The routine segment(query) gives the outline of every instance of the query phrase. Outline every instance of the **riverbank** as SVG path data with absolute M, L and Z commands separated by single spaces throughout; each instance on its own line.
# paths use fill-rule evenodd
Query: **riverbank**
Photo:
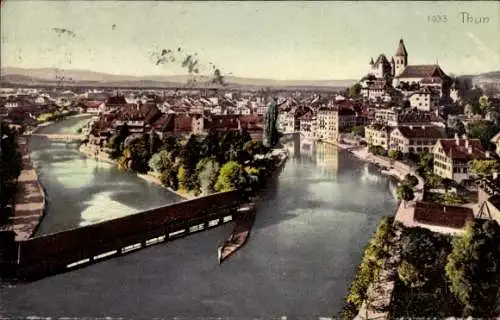
M 16 235 L 16 241 L 20 241 L 28 239 L 33 235 L 42 219 L 45 212 L 46 202 L 46 198 L 44 190 L 38 178 L 37 172 L 33 166 L 29 152 L 28 143 L 26 137 L 21 137 L 18 142 L 22 160 L 22 167 L 20 176 L 18 178 L 18 191 L 16 197 L 16 201 L 13 216 L 9 218 L 10 222 L 7 229 L 14 231 Z
M 223 245 L 218 248 L 218 257 L 219 263 L 221 263 L 242 248 L 249 238 L 256 216 L 256 203 L 266 191 L 264 187 L 251 201 L 248 208 L 243 209 L 248 211 L 236 221 L 236 224 L 228 239 L 224 243 Z M 275 169 L 271 174 L 267 181 L 274 180 L 282 170 L 289 156 L 288 151 L 284 148 L 273 149 L 272 155 L 279 157 L 279 161 Z
M 35 133 L 40 129 L 52 125 L 56 121 L 47 121 L 39 124 L 29 133 L 19 137 L 18 143 L 22 161 L 21 173 L 18 179 L 18 191 L 16 195 L 16 201 L 13 214 L 9 219 L 9 223 L 6 228 L 15 232 L 16 236 L 16 241 L 21 241 L 30 238 L 36 231 L 45 213 L 46 205 L 46 195 L 43 187 L 39 180 L 37 172 L 33 165 L 30 155 L 30 151 L 28 146 L 28 142 L 31 133 Z M 76 118 L 90 116 L 86 114 L 77 114 L 64 117 L 67 118 Z

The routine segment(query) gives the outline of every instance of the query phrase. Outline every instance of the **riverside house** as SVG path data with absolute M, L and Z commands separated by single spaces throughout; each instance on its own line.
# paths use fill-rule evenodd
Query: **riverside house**
M 440 177 L 450 179 L 460 183 L 465 180 L 469 180 L 470 162 L 475 159 L 481 160 L 485 160 L 489 158 L 489 152 L 485 151 L 479 139 L 460 139 L 456 134 L 454 139 L 440 139 L 433 148 L 432 152 L 434 156 L 434 173 Z
M 365 139 L 368 145 L 376 146 L 380 146 L 387 150 L 388 150 L 389 146 L 391 127 L 384 124 L 378 123 L 374 123 L 365 127 Z
M 425 152 L 430 152 L 438 140 L 445 137 L 443 131 L 438 127 L 430 125 L 424 126 L 397 126 L 390 134 L 390 144 L 389 148 L 397 150 L 403 153 L 414 153 L 419 154 Z

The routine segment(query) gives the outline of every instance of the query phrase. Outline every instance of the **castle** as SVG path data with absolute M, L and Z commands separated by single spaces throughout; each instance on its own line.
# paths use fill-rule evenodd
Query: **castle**
M 366 98 L 373 100 L 380 98 L 384 100 L 389 101 L 395 90 L 402 92 L 408 97 L 412 94 L 416 94 L 420 92 L 426 93 L 433 92 L 438 94 L 440 98 L 449 96 L 449 90 L 453 80 L 442 70 L 438 64 L 422 65 L 408 65 L 408 52 L 405 46 L 403 39 L 400 39 L 395 53 L 389 62 L 385 54 L 380 54 L 376 60 L 370 59 L 368 74 L 361 82 L 362 88 L 362 95 Z

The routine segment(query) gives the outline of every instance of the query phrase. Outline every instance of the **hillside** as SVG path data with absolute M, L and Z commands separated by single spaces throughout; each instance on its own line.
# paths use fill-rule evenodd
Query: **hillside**
M 140 76 L 116 75 L 76 69 L 64 70 L 49 68 L 28 69 L 7 67 L 1 69 L 0 76 L 0 81 L 3 83 L 31 85 L 55 85 L 63 83 L 68 85 L 95 86 L 142 87 L 160 87 L 183 86 L 193 77 L 186 75 L 154 76 Z M 224 78 L 225 81 L 229 87 L 286 87 L 309 88 L 330 87 L 343 88 L 351 86 L 357 80 L 281 80 L 248 78 L 229 76 Z M 194 78 L 199 86 L 206 86 L 210 85 L 210 78 L 206 76 L 197 76 Z

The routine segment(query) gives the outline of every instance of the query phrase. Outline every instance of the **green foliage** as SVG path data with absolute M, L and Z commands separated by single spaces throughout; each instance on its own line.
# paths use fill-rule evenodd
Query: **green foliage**
M 181 145 L 179 141 L 179 140 L 172 136 L 166 136 L 162 141 L 161 149 L 163 149 L 167 151 L 168 152 L 177 151 L 181 149 Z
M 488 176 L 492 174 L 494 172 L 498 172 L 500 169 L 500 164 L 495 160 L 480 160 L 474 159 L 471 164 L 471 171 L 475 173 L 480 176 Z
M 433 171 L 433 154 L 431 153 L 423 153 L 420 155 L 418 167 L 424 171 L 431 172 Z
M 18 149 L 17 136 L 15 132 L 6 124 L 2 122 L 0 125 L 0 150 L 1 154 L 0 159 L 0 223 L 6 222 L 12 213 L 11 209 L 15 203 L 15 198 L 17 190 L 17 179 L 21 172 L 22 166 L 22 160 L 21 155 Z
M 403 183 L 397 187 L 397 196 L 399 200 L 404 201 L 406 201 L 404 202 L 412 200 L 415 197 L 413 188 L 410 185 Z
M 488 98 L 488 97 L 484 95 L 479 98 L 479 106 L 482 113 L 484 114 L 489 105 Z
M 215 185 L 215 190 L 218 192 L 223 192 L 235 190 L 239 189 L 241 186 L 245 184 L 245 173 L 242 167 L 238 162 L 234 161 L 230 161 L 223 165 L 221 169 Z
M 376 146 L 370 145 L 368 148 L 368 152 L 369 152 L 375 155 L 380 156 L 385 156 L 386 152 L 384 148 L 380 146 Z
M 417 186 L 419 181 L 418 180 L 414 175 L 408 174 L 405 176 L 404 183 L 405 183 L 413 187 Z
M 487 120 L 479 120 L 481 121 L 476 121 L 468 123 L 467 127 L 468 131 L 468 135 L 470 139 L 480 139 L 481 143 L 485 148 L 490 149 L 493 147 L 490 141 L 496 133 L 500 130 L 500 126 L 497 126 L 494 122 Z
M 185 166 L 181 166 L 178 170 L 177 174 L 178 188 L 179 190 L 184 191 L 189 191 L 188 184 L 187 170 Z
M 394 160 L 400 160 L 402 157 L 402 153 L 398 150 L 393 149 L 389 150 L 388 154 L 389 158 L 393 159 Z
M 398 267 L 397 271 L 399 277 L 404 284 L 411 287 L 419 287 L 424 285 L 427 280 L 416 266 L 409 262 L 405 260 L 403 260 Z
M 177 167 L 173 166 L 172 166 L 164 170 L 161 174 L 161 178 L 160 178 L 163 185 L 172 188 L 173 190 L 177 190 L 179 186 L 178 187 L 178 182 L 177 175 L 178 171 Z
M 447 192 L 440 196 L 439 202 L 445 205 L 451 205 L 449 206 L 458 205 L 465 203 L 466 201 L 464 198 L 456 194 L 456 193 Z
M 365 127 L 363 126 L 354 126 L 351 128 L 351 132 L 356 135 L 358 136 L 362 136 L 362 138 L 365 134 Z
M 447 129 L 449 136 L 453 136 L 456 134 L 460 136 L 464 135 L 466 133 L 466 129 L 464 124 L 458 117 L 454 116 L 448 116 L 447 123 Z
M 393 218 L 384 217 L 380 223 L 374 235 L 365 249 L 362 261 L 358 268 L 356 275 L 351 285 L 348 295 L 346 296 L 343 308 L 340 314 L 340 318 L 352 320 L 359 310 L 363 302 L 367 297 L 367 290 L 369 286 L 379 275 L 383 265 L 384 260 L 388 257 L 392 249 L 391 239 L 394 237 L 393 222 Z
M 435 174 L 432 172 L 426 172 L 424 175 L 424 179 L 427 187 L 432 189 L 439 188 L 442 184 L 443 180 L 444 179 L 439 176 Z
M 170 158 L 169 152 L 166 150 L 161 150 L 161 151 L 153 155 L 149 161 L 149 166 L 153 171 L 157 173 L 161 173 L 166 170 L 173 165 L 173 164 Z
M 361 91 L 361 87 L 360 83 L 357 83 L 355 84 L 349 88 L 349 97 L 354 99 L 359 98 Z
M 130 132 L 128 127 L 125 123 L 125 125 L 121 126 L 115 135 L 113 135 L 110 139 L 108 143 L 108 147 L 111 149 L 110 156 L 113 159 L 117 159 L 121 156 L 122 156 L 124 150 L 123 149 L 125 140 L 130 134 Z
M 198 177 L 199 181 L 200 191 L 202 195 L 207 195 L 212 193 L 215 191 L 214 186 L 217 180 L 219 172 L 219 165 L 215 157 L 209 158 L 203 158 L 197 165 L 196 170 L 198 173 Z
M 451 236 L 435 233 L 425 228 L 409 228 L 403 227 L 400 243 L 402 261 L 398 269 L 398 277 L 393 293 L 390 311 L 393 318 L 410 317 L 437 317 L 442 318 L 452 316 L 461 316 L 461 306 L 447 288 L 447 281 L 444 269 L 448 255 L 451 251 Z
M 497 222 L 493 220 L 477 220 L 468 224 L 465 232 L 462 236 L 455 238 L 453 242 L 453 250 L 448 257 L 448 261 L 445 268 L 447 276 L 450 282 L 450 290 L 464 306 L 464 315 L 476 317 L 485 317 L 489 318 L 498 316 L 500 312 L 500 305 L 499 301 L 500 293 L 500 266 L 497 261 L 500 261 L 500 228 Z

